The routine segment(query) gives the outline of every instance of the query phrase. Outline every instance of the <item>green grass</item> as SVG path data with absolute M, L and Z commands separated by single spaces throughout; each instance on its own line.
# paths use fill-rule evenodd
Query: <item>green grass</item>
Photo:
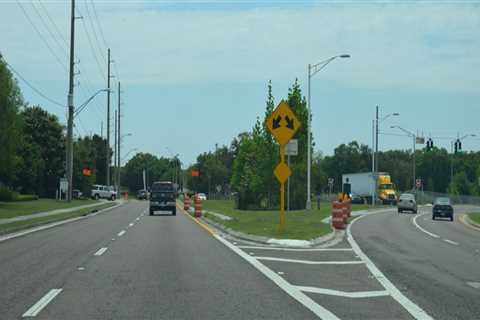
M 476 213 L 473 213 L 469 215 L 469 218 L 476 223 L 480 224 L 480 212 Z
M 303 210 L 299 210 L 291 211 L 286 213 L 286 223 L 284 229 L 280 231 L 279 224 L 279 214 L 277 210 L 260 211 L 235 210 L 233 201 L 223 200 L 208 200 L 201 203 L 204 210 L 223 214 L 234 218 L 230 221 L 224 221 L 211 214 L 205 214 L 206 217 L 214 221 L 234 230 L 249 234 L 274 238 L 310 240 L 327 234 L 331 232 L 331 226 L 320 221 L 331 214 L 331 205 L 322 203 L 320 210 L 314 209 L 310 212 Z M 351 210 L 362 210 L 369 207 L 367 205 L 353 205 Z
M 26 215 L 59 209 L 74 207 L 95 203 L 95 200 L 73 200 L 69 203 L 65 201 L 57 201 L 53 199 L 40 199 L 38 200 L 29 201 L 9 202 L 0 202 L 0 219 L 10 218 L 18 216 Z
M 66 219 L 81 216 L 90 213 L 94 210 L 100 210 L 108 208 L 117 204 L 114 202 L 108 203 L 91 208 L 86 208 L 82 209 L 72 212 L 63 213 L 55 215 L 48 216 L 30 219 L 29 220 L 19 221 L 7 224 L 0 224 L 0 234 L 10 233 L 13 232 L 33 227 Z

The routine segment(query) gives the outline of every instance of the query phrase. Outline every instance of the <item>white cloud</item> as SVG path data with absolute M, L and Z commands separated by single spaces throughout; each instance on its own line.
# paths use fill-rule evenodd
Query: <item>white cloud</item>
M 307 8 L 265 8 L 235 11 L 207 10 L 155 10 L 133 3 L 122 5 L 101 2 L 97 6 L 104 30 L 121 73 L 128 82 L 136 84 L 151 84 L 220 81 L 239 81 L 290 80 L 296 77 L 305 78 L 307 64 L 340 53 L 350 53 L 353 57 L 348 61 L 335 62 L 322 76 L 325 80 L 341 82 L 349 86 L 371 88 L 411 87 L 416 89 L 449 90 L 465 92 L 477 92 L 480 81 L 478 53 L 480 49 L 480 12 L 477 5 L 429 4 L 328 4 Z M 64 80 L 65 75 L 55 63 L 43 43 L 38 39 L 17 5 L 2 3 L 0 13 L 1 26 L 0 37 L 4 52 L 16 65 L 20 65 L 36 79 Z M 103 82 L 93 57 L 81 22 L 77 21 L 77 52 L 81 60 L 81 67 L 97 86 Z M 68 5 L 64 3 L 47 3 L 48 8 L 68 37 Z M 37 25 L 42 25 L 28 4 L 24 3 Z M 77 7 L 88 20 L 84 3 Z

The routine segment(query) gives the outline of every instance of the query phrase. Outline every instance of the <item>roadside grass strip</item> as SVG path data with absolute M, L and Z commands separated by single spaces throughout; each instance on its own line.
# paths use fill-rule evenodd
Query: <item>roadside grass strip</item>
M 52 289 L 22 315 L 22 317 L 34 317 L 36 316 L 64 289 Z
M 380 291 L 367 291 L 349 292 L 329 289 L 313 287 L 303 286 L 294 286 L 298 289 L 304 292 L 314 293 L 326 295 L 336 296 L 348 298 L 368 298 L 377 297 L 390 296 L 389 292 L 384 290 Z
M 360 260 L 348 261 L 312 261 L 306 260 L 288 259 L 271 257 L 267 257 L 257 256 L 256 259 L 261 260 L 270 261 L 285 262 L 302 264 L 315 265 L 347 265 L 360 264 L 364 264 L 365 262 Z

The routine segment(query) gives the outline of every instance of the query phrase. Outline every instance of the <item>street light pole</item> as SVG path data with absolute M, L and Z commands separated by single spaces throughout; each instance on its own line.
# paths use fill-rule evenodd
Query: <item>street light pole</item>
M 397 128 L 404 132 L 408 135 L 413 138 L 413 182 L 412 180 L 413 188 L 412 187 L 413 191 L 416 187 L 416 155 L 415 157 L 416 149 L 416 141 L 417 135 L 414 133 L 399 126 L 391 126 L 391 128 Z
M 306 209 L 311 211 L 311 122 L 312 118 L 311 113 L 311 78 L 317 73 L 327 66 L 330 62 L 337 58 L 350 58 L 350 54 L 343 54 L 341 55 L 337 55 L 313 65 L 308 64 L 308 92 L 307 109 L 308 113 L 307 126 L 307 192 Z
M 375 186 L 375 190 L 379 189 L 378 188 L 378 164 L 379 160 L 378 153 L 378 148 L 379 126 L 379 122 L 381 123 L 391 116 L 399 116 L 399 113 L 394 113 L 388 114 L 381 119 L 379 121 L 379 107 L 377 104 L 376 109 L 376 116 L 374 121 L 375 123 L 375 149 L 374 154 L 375 152 L 374 163 L 374 172 Z M 375 195 L 372 199 L 372 204 L 375 205 L 375 200 L 376 202 Z

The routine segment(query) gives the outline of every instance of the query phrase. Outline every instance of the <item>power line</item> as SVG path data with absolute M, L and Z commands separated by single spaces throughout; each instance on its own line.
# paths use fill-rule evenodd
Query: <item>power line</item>
M 38 0 L 38 2 L 45 12 L 47 17 L 53 26 L 59 36 L 59 37 L 63 42 L 68 49 L 69 45 L 66 39 L 63 35 L 60 29 L 50 15 L 48 11 L 41 0 Z
M 9 68 L 12 72 L 13 72 L 22 80 L 33 90 L 39 95 L 45 99 L 49 101 L 55 105 L 60 107 L 65 108 L 66 106 L 49 97 L 43 93 L 38 89 L 35 87 L 27 80 L 17 71 L 7 62 L 3 59 L 2 58 L 1 54 L 0 56 L 0 60 L 4 60 L 3 61 Z
M 107 47 L 103 48 L 98 37 L 97 32 L 95 27 L 94 22 L 90 13 L 90 11 L 87 0 L 84 1 L 87 15 L 92 29 L 95 41 L 96 44 L 100 52 L 100 54 L 103 60 L 105 61 L 106 59 L 104 52 Z
M 52 38 L 59 48 L 61 52 L 63 52 L 65 55 L 65 59 L 68 59 L 68 44 L 66 47 L 61 44 L 58 40 L 57 38 L 51 30 L 50 28 L 43 17 L 43 16 L 33 2 L 30 2 L 31 5 L 34 9 L 36 13 L 39 17 L 42 24 Z
M 82 24 L 85 30 L 86 36 L 92 52 L 92 54 L 96 62 L 97 66 L 99 69 L 100 74 L 105 81 L 106 81 L 105 74 L 104 76 L 104 71 L 102 70 L 102 66 L 97 55 L 96 51 L 94 47 L 88 31 L 85 23 L 83 19 L 82 20 Z
M 52 55 L 54 56 L 57 61 L 63 68 L 68 73 L 68 69 L 66 65 L 57 55 L 45 39 L 36 26 L 33 22 L 23 6 L 19 0 L 17 0 L 17 3 L 23 12 L 25 16 L 29 22 L 35 30 L 40 38 L 45 44 L 49 50 Z
M 95 21 L 98 27 L 99 31 L 100 34 L 104 44 L 105 48 L 110 48 L 110 47 L 107 42 L 104 34 L 103 29 L 101 25 L 100 20 L 98 16 L 96 8 L 93 0 L 90 0 L 91 5 L 93 10 L 92 9 L 95 19 Z M 120 78 L 116 63 L 114 63 L 115 74 L 117 78 L 118 81 L 122 80 Z M 84 0 L 86 1 L 88 0 Z

